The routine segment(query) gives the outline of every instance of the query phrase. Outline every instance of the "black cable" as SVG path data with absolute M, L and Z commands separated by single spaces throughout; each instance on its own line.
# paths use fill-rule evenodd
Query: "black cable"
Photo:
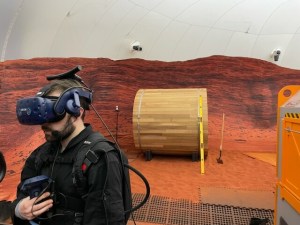
M 118 143 L 110 130 L 106 124 L 103 119 L 100 115 L 95 108 L 92 103 L 90 104 L 93 110 L 96 114 L 97 116 L 105 127 L 111 137 L 115 143 L 118 151 L 121 158 L 121 163 L 124 168 L 124 166 L 126 167 L 134 172 L 142 179 L 145 184 L 146 189 L 146 193 L 145 197 L 141 203 L 134 207 L 130 209 L 125 211 L 125 214 L 136 210 L 143 206 L 147 201 L 150 195 L 150 186 L 147 180 L 143 175 L 142 173 L 141 173 L 137 170 L 129 165 L 124 163 L 120 147 Z M 79 78 L 80 78 L 80 82 L 87 88 L 90 90 L 91 90 L 82 79 L 77 75 L 75 75 Z M 123 174 L 125 177 L 125 172 L 123 168 Z M 129 184 L 126 185 L 129 187 Z M 125 181 L 127 182 L 126 178 Z
M 145 184 L 146 189 L 146 193 L 145 197 L 141 203 L 134 207 L 130 209 L 125 211 L 125 214 L 136 210 L 144 205 L 148 199 L 150 195 L 150 186 L 147 180 L 143 175 L 142 173 L 141 173 L 133 167 L 132 167 L 129 165 L 124 163 L 120 147 L 119 146 L 119 145 L 114 137 L 106 124 L 100 115 L 96 110 L 94 106 L 91 103 L 92 108 L 105 127 L 114 141 L 116 145 L 118 151 L 121 158 L 121 164 L 134 172 L 142 179 Z M 125 172 L 123 168 L 123 174 L 125 178 L 125 182 L 129 188 L 129 184 L 127 184 L 127 180 L 125 176 Z
M 150 186 L 147 180 L 142 173 L 141 173 L 133 167 L 127 164 L 123 164 L 123 165 L 137 174 L 143 181 L 145 185 L 146 189 L 146 194 L 143 200 L 137 205 L 129 210 L 125 211 L 125 213 L 131 212 L 135 211 L 144 205 L 147 201 L 150 195 Z
M 108 219 L 106 206 L 105 197 L 106 196 L 105 193 L 105 188 L 107 183 L 108 177 L 108 173 L 109 169 L 108 167 L 109 165 L 107 153 L 105 151 L 104 155 L 105 153 L 106 167 L 106 175 L 105 180 L 103 186 L 102 197 L 104 209 L 105 213 L 106 225 L 108 225 Z
M 106 124 L 101 116 L 97 111 L 93 105 L 94 104 L 90 104 L 90 105 L 95 113 L 96 113 L 97 117 L 101 120 L 102 123 L 105 127 L 111 137 L 116 145 L 117 145 L 118 149 L 120 149 L 120 147 L 117 142 L 115 138 L 110 130 Z
M 33 211 L 33 207 L 35 204 L 38 198 L 44 193 L 49 190 L 50 185 L 55 185 L 55 182 L 53 178 L 54 167 L 58 156 L 59 150 L 60 152 L 61 145 L 59 145 L 59 147 L 56 152 L 55 157 L 52 164 L 50 171 L 50 176 L 48 180 L 48 185 L 40 192 L 31 209 L 31 213 L 34 215 Z M 35 219 L 42 220 L 47 220 L 57 216 L 63 216 L 66 214 L 61 214 L 57 213 L 57 214 L 52 215 L 48 217 L 45 217 L 45 218 L 37 216 Z M 52 198 L 52 196 L 51 195 L 55 193 L 50 193 L 50 197 Z

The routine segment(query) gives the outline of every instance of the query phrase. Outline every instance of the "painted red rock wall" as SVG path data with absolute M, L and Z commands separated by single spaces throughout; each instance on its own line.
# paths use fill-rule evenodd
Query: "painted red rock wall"
M 4 152 L 8 162 L 8 171 L 7 176 L 0 187 L 14 192 L 21 168 L 28 154 L 43 141 L 43 136 L 39 131 L 39 127 L 18 125 L 15 113 L 15 104 L 17 99 L 35 95 L 39 88 L 47 83 L 46 76 L 62 73 L 78 65 L 83 65 L 83 70 L 78 73 L 89 87 L 94 90 L 94 105 L 113 134 L 116 135 L 116 117 L 115 106 L 119 105 L 118 128 L 118 142 L 123 149 L 128 152 L 139 152 L 135 149 L 132 131 L 132 111 L 135 94 L 139 89 L 162 88 L 207 88 L 208 100 L 208 143 L 209 149 L 219 149 L 222 123 L 222 113 L 225 112 L 225 123 L 223 151 L 276 151 L 276 124 L 277 94 L 279 90 L 285 86 L 298 84 L 300 76 L 300 71 L 279 67 L 274 64 L 259 60 L 247 58 L 215 56 L 187 61 L 174 62 L 149 61 L 138 59 L 119 60 L 115 61 L 103 58 L 96 59 L 78 58 L 39 58 L 28 60 L 16 60 L 0 63 L 1 100 L 0 109 L 0 150 Z M 93 123 L 95 128 L 108 137 L 110 135 L 92 110 L 87 117 L 87 122 Z M 12 192 L 6 191 L 0 199 L 11 199 L 13 196 Z

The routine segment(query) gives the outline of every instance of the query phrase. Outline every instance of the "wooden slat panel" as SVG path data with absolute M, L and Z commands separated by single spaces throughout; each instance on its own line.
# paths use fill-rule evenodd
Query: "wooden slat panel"
M 204 147 L 207 151 L 208 130 L 207 90 L 204 88 L 192 88 L 190 89 L 142 89 L 137 92 L 134 102 L 133 115 L 133 130 L 135 146 L 144 151 L 150 150 L 156 153 L 173 154 L 191 153 L 199 150 L 199 117 L 198 113 L 199 107 L 199 96 L 202 95 L 203 107 Z

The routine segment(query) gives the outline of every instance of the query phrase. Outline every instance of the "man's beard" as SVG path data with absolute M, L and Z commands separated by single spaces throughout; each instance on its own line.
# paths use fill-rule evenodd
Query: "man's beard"
M 47 131 L 51 132 L 49 133 L 45 133 L 45 139 L 50 142 L 53 142 L 65 140 L 68 137 L 74 132 L 75 128 L 75 127 L 71 121 L 71 115 L 66 122 L 65 125 L 61 131 L 55 130 L 53 130 L 50 128 L 42 125 L 42 130 Z

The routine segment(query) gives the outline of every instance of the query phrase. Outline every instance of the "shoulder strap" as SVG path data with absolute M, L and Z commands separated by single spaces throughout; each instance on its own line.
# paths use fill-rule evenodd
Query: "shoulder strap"
M 73 175 L 73 183 L 76 187 L 79 193 L 82 195 L 86 194 L 87 188 L 87 179 L 85 175 L 91 165 L 97 163 L 99 160 L 99 156 L 102 152 L 103 153 L 111 151 L 116 149 L 110 144 L 112 143 L 105 138 L 100 134 L 101 133 L 95 132 L 88 136 L 88 137 L 80 147 L 80 148 L 77 153 L 76 157 L 74 161 L 72 173 Z M 107 145 L 103 145 L 100 150 L 99 148 L 95 149 L 94 148 L 99 142 L 107 142 Z
M 98 133 L 93 133 L 86 139 L 77 154 L 77 156 L 73 165 L 73 181 L 79 193 L 83 196 L 87 193 L 87 176 L 85 176 L 90 166 L 98 162 L 100 153 L 106 153 L 112 151 L 116 151 L 120 160 L 124 164 L 128 164 L 128 160 L 124 152 L 119 149 L 116 144 L 108 140 Z M 124 177 L 122 183 L 122 189 L 123 201 L 125 213 L 125 219 L 126 225 L 131 213 L 132 203 L 132 198 L 130 182 L 129 170 L 122 165 L 122 172 Z M 102 144 L 100 149 L 96 145 L 101 142 L 105 142 L 108 144 Z
M 89 149 L 88 150 L 85 154 L 84 160 L 83 160 L 81 168 L 84 174 L 86 173 L 91 165 L 97 163 L 99 159 L 99 155 L 104 152 L 108 152 L 114 150 L 115 150 L 114 145 L 115 144 L 111 142 L 98 133 L 94 133 L 92 134 L 91 134 L 85 142 L 85 143 L 90 145 Z M 105 142 L 108 144 L 106 145 L 102 145 L 101 148 L 95 148 L 96 145 L 101 142 Z

